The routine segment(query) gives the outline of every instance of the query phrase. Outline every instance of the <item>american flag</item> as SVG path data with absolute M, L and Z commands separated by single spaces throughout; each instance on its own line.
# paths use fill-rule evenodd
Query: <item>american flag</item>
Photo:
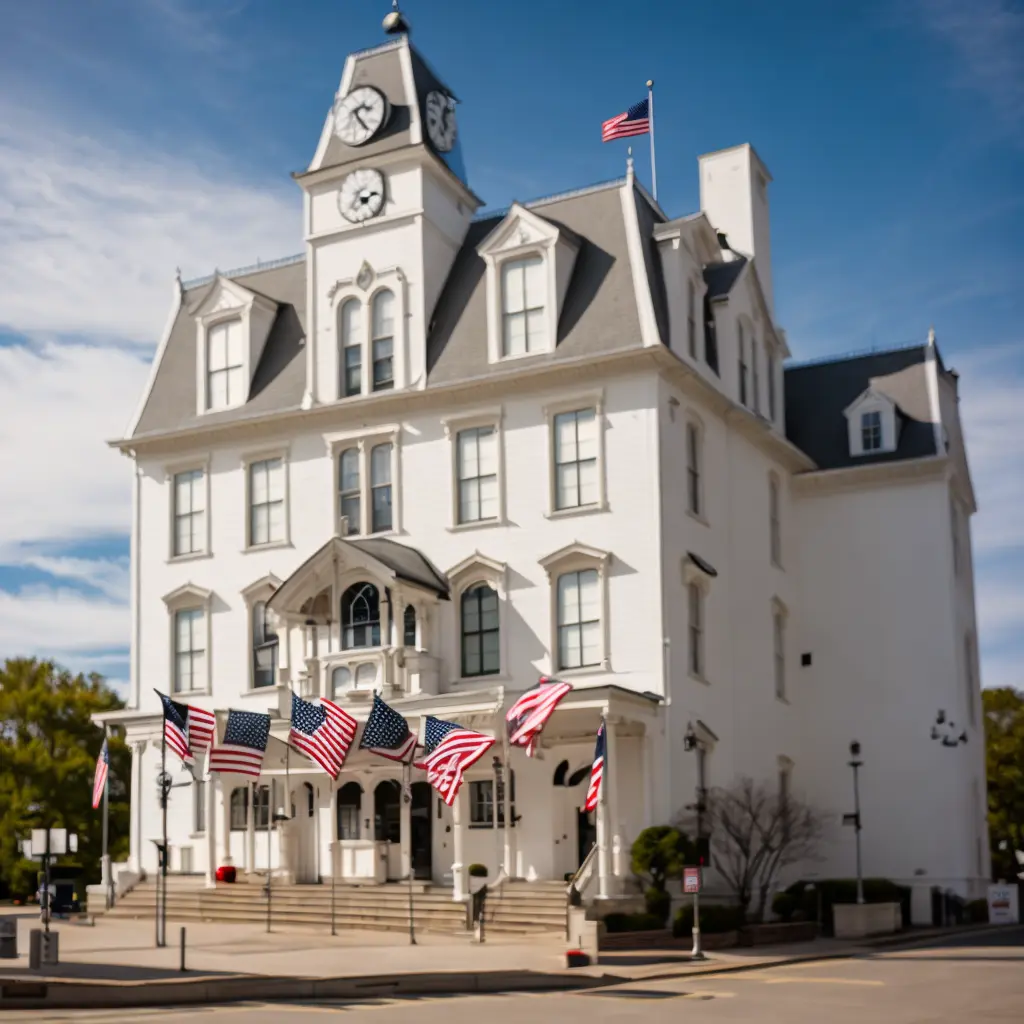
M 405 718 L 375 694 L 372 709 L 364 728 L 359 746 L 386 758 L 401 762 L 407 762 L 416 748 L 416 737 L 409 729 Z
M 293 694 L 289 742 L 321 767 L 327 774 L 336 779 L 344 761 L 357 727 L 356 720 L 337 705 L 325 700 L 320 706 L 304 700 Z
M 269 715 L 261 713 L 230 710 L 222 744 L 211 748 L 209 770 L 227 773 L 243 774 L 258 777 L 269 737 L 270 719 Z
M 162 703 L 164 712 L 164 732 L 166 743 L 182 760 L 186 765 L 194 764 L 194 755 L 211 747 L 214 738 L 215 718 L 213 713 L 192 705 L 182 704 L 157 691 Z
M 648 99 L 644 100 L 630 107 L 627 111 L 607 120 L 602 123 L 602 142 L 608 142 L 613 140 L 645 134 L 649 132 L 650 127 Z
M 506 714 L 510 745 L 524 747 L 528 756 L 535 756 L 538 738 L 546 722 L 559 702 L 572 688 L 571 684 L 542 676 L 537 686 L 520 696 Z
M 105 738 L 95 766 L 94 782 L 92 798 L 92 808 L 97 809 L 102 800 L 109 769 L 109 752 L 107 739 Z
M 599 802 L 604 770 L 606 761 L 607 749 L 605 723 L 602 722 L 597 735 L 596 745 L 589 786 L 585 803 L 585 811 L 592 811 L 596 809 Z
M 463 780 L 464 771 L 482 757 L 495 742 L 495 738 L 457 725 L 428 716 L 426 724 L 425 738 L 429 752 L 417 766 L 426 770 L 429 783 L 439 792 L 447 805 L 453 805 Z M 430 750 L 432 738 L 436 741 Z
M 438 745 L 447 733 L 453 730 L 461 728 L 458 724 L 439 719 L 433 716 L 427 716 L 424 731 L 424 749 L 425 755 L 429 755 Z

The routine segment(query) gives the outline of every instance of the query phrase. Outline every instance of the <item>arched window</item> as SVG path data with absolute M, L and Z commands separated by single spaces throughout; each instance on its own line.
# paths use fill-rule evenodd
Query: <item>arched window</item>
M 248 787 L 236 787 L 230 793 L 230 830 L 235 831 L 243 831 L 247 829 L 248 809 Z
M 253 688 L 275 686 L 278 652 L 278 637 L 268 620 L 266 602 L 261 601 L 254 604 L 252 613 L 253 623 Z
M 270 815 L 271 795 L 270 786 L 262 785 L 256 787 L 253 796 L 253 806 L 254 826 L 256 830 L 266 831 L 270 826 Z
M 389 290 L 383 290 L 374 297 L 372 308 L 372 339 L 373 391 L 379 391 L 394 388 L 394 294 Z
M 410 604 L 406 606 L 403 615 L 403 644 L 407 647 L 411 647 L 415 648 L 417 644 L 417 630 L 416 611 L 414 606 Z
M 461 598 L 462 676 L 467 677 L 495 674 L 500 671 L 498 595 L 488 583 L 478 583 L 466 590 Z
M 374 792 L 374 839 L 379 842 L 389 841 L 398 844 L 401 838 L 400 815 L 400 788 L 394 780 L 385 780 L 378 784 Z
M 590 777 L 592 770 L 592 766 L 588 765 L 584 765 L 577 769 L 569 778 L 566 785 L 571 788 L 577 786 L 586 778 Z
M 343 451 L 339 457 L 339 515 L 347 518 L 347 534 L 352 535 L 361 533 L 361 487 L 360 454 L 358 449 L 353 447 Z
M 337 838 L 341 840 L 355 840 L 360 838 L 360 813 L 362 794 L 362 788 L 358 782 L 348 782 L 338 791 L 337 800 L 338 811 L 337 822 Z
M 340 336 L 339 354 L 340 358 L 340 374 L 339 391 L 341 398 L 360 394 L 362 389 L 362 310 L 360 302 L 355 299 L 349 299 L 342 306 L 339 314 Z
M 564 786 L 567 774 L 570 766 L 568 760 L 562 760 L 556 767 L 553 777 L 553 786 Z
M 360 582 L 352 585 L 343 594 L 341 600 L 342 644 L 343 649 L 378 647 L 381 641 L 379 591 L 373 584 Z
M 351 687 L 352 677 L 350 669 L 344 666 L 340 666 L 333 669 L 331 682 L 332 690 L 332 694 L 335 698 L 341 696 Z

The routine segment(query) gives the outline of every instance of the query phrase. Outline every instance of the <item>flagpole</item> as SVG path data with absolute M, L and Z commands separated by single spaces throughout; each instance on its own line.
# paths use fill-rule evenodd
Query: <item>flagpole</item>
M 167 806 L 169 791 L 167 785 L 166 760 L 166 716 L 167 712 L 165 706 L 164 713 L 164 725 L 161 748 L 161 764 L 160 793 L 162 808 L 162 843 L 161 862 L 158 866 L 159 870 L 158 877 L 158 910 L 156 926 L 157 930 L 157 946 L 162 947 L 166 945 L 166 887 L 168 852 L 167 821 Z
M 655 135 L 653 90 L 654 80 L 647 80 L 648 94 L 648 111 L 650 143 L 650 151 L 652 178 L 652 185 L 653 197 L 657 202 L 657 185 L 655 151 Z
M 105 908 L 108 912 L 111 907 L 111 893 L 112 883 L 108 851 L 109 817 L 109 793 L 110 763 L 107 730 L 105 725 L 104 732 L 104 746 L 107 762 L 104 781 L 102 823 L 102 851 L 101 860 L 103 879 L 105 883 Z

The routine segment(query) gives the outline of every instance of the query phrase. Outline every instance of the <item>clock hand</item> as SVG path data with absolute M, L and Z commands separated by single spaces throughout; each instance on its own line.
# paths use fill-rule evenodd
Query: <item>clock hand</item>
M 368 109 L 365 105 L 361 105 L 353 110 L 353 116 L 359 123 L 364 130 L 368 130 L 368 126 L 360 115 L 360 111 Z

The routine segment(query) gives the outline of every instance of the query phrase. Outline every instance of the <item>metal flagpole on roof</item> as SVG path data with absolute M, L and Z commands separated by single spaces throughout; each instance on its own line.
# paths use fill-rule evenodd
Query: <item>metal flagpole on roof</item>
M 646 84 L 648 88 L 648 110 L 652 183 L 653 198 L 657 201 L 657 185 L 655 151 L 655 135 L 653 91 L 654 80 L 648 80 Z

